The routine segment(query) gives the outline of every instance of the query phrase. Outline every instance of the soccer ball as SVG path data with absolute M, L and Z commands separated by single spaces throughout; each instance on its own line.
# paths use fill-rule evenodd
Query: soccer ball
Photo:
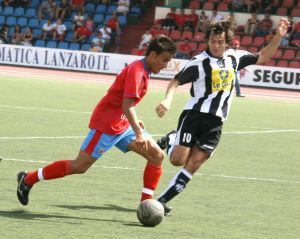
M 147 199 L 145 200 L 139 204 L 139 206 L 137 210 L 137 216 L 139 221 L 145 226 L 149 227 L 153 227 L 159 224 L 160 224 L 163 219 L 164 215 L 164 208 L 162 204 L 156 200 L 154 199 Z

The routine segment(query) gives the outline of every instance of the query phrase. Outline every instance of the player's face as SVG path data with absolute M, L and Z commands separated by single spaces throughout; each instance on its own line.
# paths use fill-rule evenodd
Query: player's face
M 155 74 L 159 73 L 162 69 L 166 68 L 168 63 L 171 59 L 172 58 L 172 54 L 168 52 L 162 52 L 162 53 L 158 55 L 154 52 L 154 51 L 150 53 L 149 66 L 150 70 Z
M 209 38 L 208 44 L 209 50 L 213 57 L 218 58 L 219 58 L 223 57 L 224 53 L 226 50 L 226 45 L 225 34 L 224 32 L 221 34 L 211 34 Z

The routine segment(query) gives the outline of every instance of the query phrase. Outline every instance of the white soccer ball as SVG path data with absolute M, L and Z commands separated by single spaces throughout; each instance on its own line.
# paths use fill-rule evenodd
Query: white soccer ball
M 159 224 L 160 224 L 163 219 L 164 215 L 164 208 L 162 204 L 156 200 L 154 199 L 147 199 L 145 200 L 139 204 L 139 206 L 137 210 L 137 216 L 139 221 L 145 226 L 149 227 L 153 227 Z

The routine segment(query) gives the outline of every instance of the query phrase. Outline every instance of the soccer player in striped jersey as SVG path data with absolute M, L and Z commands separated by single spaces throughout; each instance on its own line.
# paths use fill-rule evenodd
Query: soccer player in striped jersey
M 166 203 L 182 192 L 194 174 L 200 167 L 211 155 L 218 145 L 221 135 L 223 122 L 227 119 L 233 97 L 233 90 L 235 82 L 236 72 L 251 64 L 262 64 L 268 61 L 273 55 L 280 44 L 282 38 L 287 31 L 289 24 L 286 19 L 281 19 L 276 29 L 276 33 L 271 42 L 258 53 L 254 54 L 246 51 L 230 49 L 226 50 L 233 38 L 234 31 L 233 27 L 229 21 L 222 21 L 213 23 L 207 31 L 208 49 L 191 59 L 186 65 L 175 77 L 168 85 L 165 97 L 157 107 L 156 111 L 159 117 L 163 117 L 170 107 L 175 93 L 178 86 L 191 82 L 191 87 L 190 91 L 191 97 L 186 104 L 180 117 L 177 128 L 177 133 L 173 131 L 158 141 L 162 149 L 166 147 L 171 163 L 175 166 L 184 166 L 174 177 L 164 192 L 159 196 L 158 201 L 162 202 L 165 208 L 166 213 L 170 212 L 171 208 Z
M 29 200 L 28 196 L 31 189 L 34 184 L 40 181 L 61 178 L 68 175 L 85 173 L 104 153 L 114 146 L 124 152 L 132 151 L 142 156 L 148 161 L 144 170 L 143 181 L 143 188 L 141 197 L 141 201 L 152 197 L 162 174 L 161 164 L 164 157 L 164 153 L 153 139 L 144 128 L 143 122 L 139 120 L 135 110 L 136 105 L 139 103 L 146 93 L 148 88 L 148 83 L 151 73 L 156 73 L 165 68 L 176 51 L 176 44 L 168 37 L 161 35 L 151 41 L 148 47 L 144 58 L 136 61 L 125 67 L 115 80 L 105 96 L 98 103 L 91 117 L 89 125 L 90 130 L 81 147 L 77 158 L 73 160 L 60 160 L 52 163 L 40 169 L 28 172 L 23 171 L 18 174 L 17 179 L 18 183 L 17 190 L 17 196 L 22 205 L 27 205 Z

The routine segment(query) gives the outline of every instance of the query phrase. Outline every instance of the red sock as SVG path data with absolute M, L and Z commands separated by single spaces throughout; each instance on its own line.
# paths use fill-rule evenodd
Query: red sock
M 144 179 L 144 185 L 141 198 L 141 201 L 143 201 L 147 199 L 152 199 L 153 197 L 154 190 L 155 190 L 157 186 L 159 181 L 162 174 L 162 169 L 161 165 L 157 166 L 150 163 L 147 163 L 146 168 L 145 166 L 143 181 Z
M 71 174 L 71 161 L 69 160 L 61 160 L 52 163 L 38 170 L 29 172 L 25 178 L 24 181 L 27 185 L 32 186 L 39 181 L 44 180 L 49 180 L 63 177 Z

